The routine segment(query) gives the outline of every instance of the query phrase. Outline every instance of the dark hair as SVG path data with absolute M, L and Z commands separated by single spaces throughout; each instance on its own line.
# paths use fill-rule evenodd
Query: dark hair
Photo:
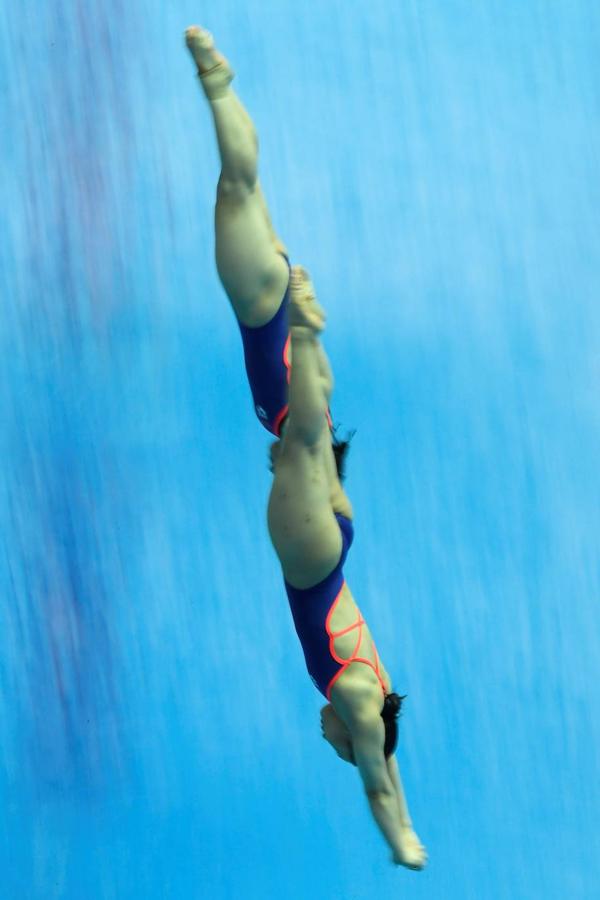
M 352 440 L 356 431 L 351 431 L 347 433 L 345 439 L 338 438 L 339 425 L 331 428 L 332 449 L 335 459 L 339 481 L 343 481 L 345 477 L 345 467 L 347 454 Z
M 400 716 L 402 703 L 406 696 L 395 693 L 390 693 L 385 695 L 384 704 L 381 714 L 385 725 L 385 733 L 384 754 L 386 759 L 393 754 L 396 748 L 398 740 L 398 727 L 397 720 Z

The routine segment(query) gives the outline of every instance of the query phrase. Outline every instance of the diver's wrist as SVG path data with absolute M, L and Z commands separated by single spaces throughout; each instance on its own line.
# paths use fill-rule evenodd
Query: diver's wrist
M 291 337 L 295 342 L 300 340 L 304 341 L 315 342 L 317 338 L 317 332 L 309 326 L 303 325 L 292 325 L 290 328 L 290 333 Z

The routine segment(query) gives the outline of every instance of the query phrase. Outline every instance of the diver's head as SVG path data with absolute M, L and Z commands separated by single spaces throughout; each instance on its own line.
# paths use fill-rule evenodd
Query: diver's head
M 393 692 L 385 695 L 384 704 L 381 714 L 385 727 L 385 733 L 384 754 L 386 759 L 394 753 L 398 742 L 398 725 L 397 721 L 401 711 L 402 702 L 407 695 L 399 695 Z
M 350 732 L 331 704 L 327 704 L 321 711 L 321 728 L 323 736 L 330 744 L 341 759 L 356 766 Z M 394 753 L 397 745 L 398 737 L 398 727 L 397 720 L 400 714 L 402 702 L 406 695 L 402 696 L 395 693 L 389 693 L 385 695 L 381 716 L 384 722 L 385 730 L 385 737 L 383 751 L 386 759 Z

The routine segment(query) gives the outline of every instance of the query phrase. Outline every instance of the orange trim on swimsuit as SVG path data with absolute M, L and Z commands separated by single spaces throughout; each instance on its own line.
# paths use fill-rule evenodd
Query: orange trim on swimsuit
M 361 662 L 372 668 L 380 682 L 384 695 L 387 693 L 385 685 L 381 677 L 379 663 L 379 656 L 374 643 L 372 641 L 376 664 L 366 658 L 357 656 L 363 635 L 363 627 L 366 623 L 359 610 L 357 621 L 351 625 L 336 632 L 331 631 L 330 622 L 346 584 L 345 579 L 327 615 L 325 626 L 329 639 L 329 650 L 333 659 L 341 665 L 341 669 L 334 675 L 327 686 L 326 695 L 330 701 L 331 690 L 335 683 L 353 662 Z M 355 629 L 358 629 L 358 637 L 352 655 L 346 659 L 339 656 L 335 650 L 335 640 Z
M 290 352 L 291 342 L 291 336 L 289 333 L 283 349 L 282 359 L 286 370 L 286 379 L 288 386 L 290 382 L 291 370 Z M 289 404 L 286 404 L 278 413 L 273 423 L 273 432 L 278 438 L 280 435 L 280 429 L 283 421 L 288 414 L 289 410 Z

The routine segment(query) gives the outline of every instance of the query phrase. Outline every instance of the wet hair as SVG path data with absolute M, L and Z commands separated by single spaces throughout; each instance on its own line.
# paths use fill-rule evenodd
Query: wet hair
M 390 693 L 385 695 L 384 705 L 381 714 L 385 727 L 385 733 L 384 754 L 386 759 L 393 754 L 396 748 L 398 740 L 398 725 L 397 721 L 401 713 L 401 707 L 406 695 L 399 695 L 396 693 Z
M 335 459 L 337 472 L 340 482 L 344 482 L 345 472 L 346 459 L 350 444 L 355 434 L 355 431 L 347 432 L 345 439 L 338 438 L 338 433 L 340 429 L 339 425 L 331 428 L 331 432 L 332 448 Z

